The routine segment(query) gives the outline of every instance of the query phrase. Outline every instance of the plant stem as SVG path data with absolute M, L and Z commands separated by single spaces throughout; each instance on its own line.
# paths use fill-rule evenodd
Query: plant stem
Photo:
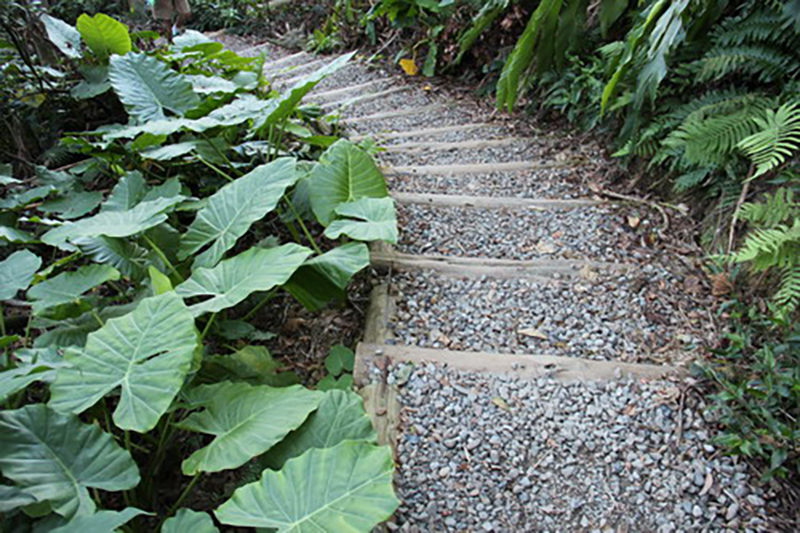
M 305 224 L 302 219 L 297 212 L 294 206 L 288 197 L 284 196 L 284 199 L 290 210 L 300 225 L 303 232 L 313 248 L 317 254 L 322 255 L 323 253 L 319 247 Z
M 199 161 L 200 161 L 222 177 L 232 183 L 235 179 L 228 175 L 223 171 L 202 157 L 198 157 Z
M 201 342 L 204 340 L 210 329 L 212 324 L 213 324 L 217 315 L 217 313 L 213 313 L 209 319 L 206 323 L 200 337 L 199 342 Z
M 101 328 L 102 327 L 104 326 L 104 322 L 97 312 L 95 308 L 92 308 L 90 311 L 91 314 L 99 324 Z
M 188 496 L 201 477 L 202 473 L 198 472 L 192 479 L 179 496 L 178 500 L 174 503 L 161 521 L 156 529 L 156 531 L 160 530 L 162 526 L 166 519 L 173 515 L 174 513 Z
M 233 171 L 237 176 L 241 177 L 243 174 L 237 169 L 233 166 L 230 160 L 204 133 L 200 133 L 203 138 L 212 148 L 226 163 L 229 169 Z
M 161 249 L 145 234 L 142 235 L 144 239 L 175 276 L 182 282 L 183 278 Z
M 273 298 L 276 294 L 276 290 L 272 289 L 265 297 L 244 316 L 241 320 L 246 322 L 254 316 L 256 312 Z

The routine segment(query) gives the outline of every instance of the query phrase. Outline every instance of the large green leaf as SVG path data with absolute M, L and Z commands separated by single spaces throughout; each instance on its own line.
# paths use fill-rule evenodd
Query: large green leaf
M 55 306 L 75 302 L 86 292 L 108 281 L 120 279 L 120 272 L 108 265 L 90 265 L 79 268 L 76 272 L 66 272 L 32 287 L 27 294 L 29 298 L 34 300 L 33 307 L 34 313 L 39 313 L 44 310 Z
M 53 348 L 49 349 L 31 349 L 17 350 L 14 354 L 17 361 L 15 366 L 0 373 L 0 402 L 4 402 L 9 396 L 18 392 L 35 382 L 52 382 L 56 374 L 55 369 L 64 364 L 59 361 L 60 357 Z
M 293 372 L 278 372 L 281 365 L 273 359 L 267 348 L 263 346 L 252 346 L 248 345 L 229 355 L 212 355 L 204 357 L 200 371 L 195 379 L 203 382 L 242 381 L 257 385 L 285 386 L 294 384 L 298 382 L 298 376 Z
M 178 196 L 170 198 L 158 198 L 152 201 L 141 202 L 132 209 L 124 211 L 105 211 L 93 216 L 64 224 L 49 231 L 42 236 L 42 241 L 52 246 L 61 247 L 68 241 L 75 243 L 81 239 L 93 238 L 101 236 L 114 237 L 126 237 L 140 233 L 167 220 L 166 212 L 182 201 L 183 197 Z
M 370 532 L 374 526 L 390 517 L 399 504 L 392 488 L 393 463 L 390 449 L 361 442 L 346 441 L 332 448 L 310 450 L 301 456 L 288 461 L 280 472 L 265 470 L 260 480 L 240 488 L 215 513 L 218 520 L 224 524 L 262 528 L 275 528 L 279 532 L 298 533 L 328 531 L 339 533 Z
M 94 238 L 77 239 L 75 243 L 81 250 L 85 254 L 98 263 L 110 265 L 119 270 L 122 274 L 135 280 L 141 279 L 144 275 L 147 267 L 150 262 L 150 254 L 148 250 L 137 244 L 124 239 L 99 236 Z
M 162 61 L 144 54 L 131 53 L 124 56 L 113 57 L 110 64 L 109 77 L 111 85 L 130 115 L 142 123 L 166 118 L 165 109 L 181 116 L 199 103 L 199 98 L 193 91 L 191 82 L 182 75 L 172 70 Z
M 41 264 L 41 259 L 30 251 L 22 250 L 14 253 L 0 263 L 0 300 L 7 300 L 13 298 L 19 290 L 25 289 L 28 287 Z
M 336 215 L 342 217 L 331 222 L 325 232 L 325 236 L 332 239 L 338 238 L 343 234 L 357 240 L 366 241 L 380 240 L 396 244 L 398 237 L 397 223 L 394 204 L 392 198 L 364 198 L 359 200 L 339 205 L 335 210 Z
M 212 269 L 202 268 L 195 270 L 190 278 L 176 288 L 176 292 L 184 298 L 202 297 L 208 298 L 190 307 L 193 316 L 199 316 L 207 312 L 215 312 L 234 306 L 242 301 L 254 292 L 269 290 L 286 282 L 312 252 L 308 248 L 292 243 L 269 249 L 252 248 L 230 259 L 225 260 Z
M 141 173 L 137 171 L 127 173 L 121 177 L 102 206 L 101 211 L 126 211 L 131 209 L 141 202 L 147 191 L 147 185 Z
M 161 529 L 159 533 L 218 533 L 218 530 L 214 524 L 211 516 L 204 512 L 199 512 L 184 508 L 179 510 L 174 517 L 167 519 Z
M 203 408 L 200 412 L 193 413 L 177 426 L 182 429 L 214 436 L 214 440 L 206 446 L 195 452 L 182 463 L 182 470 L 185 475 L 193 475 L 200 472 L 216 472 L 241 466 L 254 457 L 267 451 L 304 422 L 308 415 L 316 409 L 322 398 L 322 394 L 297 385 L 280 388 L 256 386 L 240 382 L 199 386 L 187 393 L 188 408 Z
M 343 55 L 317 70 L 305 78 L 295 83 L 292 87 L 279 97 L 275 106 L 271 108 L 269 113 L 264 114 L 255 121 L 254 127 L 258 129 L 266 125 L 275 125 L 284 121 L 293 114 L 298 105 L 308 92 L 314 89 L 324 78 L 338 70 L 348 63 L 355 53 L 355 51 Z
M 41 19 L 47 33 L 49 40 L 65 55 L 73 59 L 77 59 L 81 57 L 80 44 L 81 35 L 76 29 L 65 22 L 59 19 L 46 14 L 42 14 Z
M 77 19 L 76 26 L 78 31 L 90 50 L 98 57 L 105 58 L 113 54 L 124 55 L 131 51 L 132 46 L 127 26 L 104 14 L 99 13 L 92 17 L 84 13 Z
M 368 266 L 370 261 L 369 250 L 365 244 L 352 242 L 333 249 L 304 263 L 294 274 L 285 286 L 286 290 L 308 309 L 314 311 L 319 309 L 334 300 L 344 301 L 346 287 L 355 274 Z
M 28 506 L 37 502 L 37 499 L 32 495 L 14 486 L 0 485 L 0 513 L 5 513 L 20 507 Z
M 340 204 L 366 198 L 382 198 L 388 195 L 384 178 L 371 156 L 349 141 L 342 139 L 333 144 L 322 156 L 319 163 L 313 170 L 310 178 L 309 194 L 312 210 L 319 221 L 326 226 L 335 218 L 335 210 Z
M 291 433 L 280 443 L 271 449 L 265 456 L 265 463 L 274 470 L 279 470 L 287 460 L 300 456 L 308 450 L 314 448 L 331 448 L 346 440 L 357 441 L 377 442 L 377 435 L 365 410 L 360 396 L 352 391 L 332 390 L 326 393 L 317 410 L 305 421 L 301 427 Z
M 142 510 L 130 507 L 120 511 L 102 510 L 90 515 L 82 515 L 72 518 L 67 524 L 50 530 L 50 533 L 112 533 L 119 531 L 118 528 L 138 516 L 146 514 L 151 514 Z
M 180 297 L 173 292 L 142 300 L 133 312 L 122 317 L 110 320 L 99 330 L 89 335 L 84 349 L 69 349 L 64 357 L 72 366 L 59 369 L 56 380 L 52 385 L 50 405 L 60 411 L 79 413 L 89 408 L 104 396 L 120 388 L 121 394 L 113 418 L 116 425 L 122 429 L 146 432 L 154 427 L 180 389 L 190 366 L 197 343 L 197 334 L 193 318 Z
M 98 425 L 81 423 L 77 416 L 60 414 L 41 404 L 33 404 L 14 411 L 0 411 L 0 468 L 4 477 L 11 480 L 40 501 L 49 501 L 55 512 L 65 517 L 94 512 L 95 505 L 87 489 L 94 488 L 106 491 L 120 491 L 135 487 L 140 479 L 137 467 L 129 453 L 116 444 L 112 436 L 103 432 Z
M 194 267 L 213 267 L 242 235 L 246 233 L 252 224 L 274 209 L 288 188 L 292 186 L 301 176 L 296 167 L 296 161 L 291 158 L 280 158 L 268 164 L 257 167 L 246 175 L 223 187 L 208 199 L 207 205 L 201 209 L 181 241 L 179 257 L 184 260 L 209 244 L 212 245 L 195 258 Z
M 38 209 L 45 213 L 57 213 L 61 219 L 72 219 L 81 217 L 87 214 L 93 210 L 102 202 L 103 196 L 102 192 L 84 192 L 71 193 L 67 196 L 61 198 L 45 201 Z

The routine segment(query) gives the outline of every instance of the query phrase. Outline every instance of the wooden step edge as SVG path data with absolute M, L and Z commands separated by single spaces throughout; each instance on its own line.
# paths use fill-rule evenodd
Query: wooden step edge
M 517 279 L 521 278 L 549 282 L 554 278 L 592 278 L 602 271 L 623 272 L 635 268 L 636 265 L 585 260 L 560 260 L 556 259 L 526 260 L 515 260 L 484 258 L 476 258 L 436 255 L 419 255 L 397 252 L 389 246 L 372 247 L 370 255 L 372 267 L 384 269 L 416 271 L 431 270 L 446 275 L 465 277 L 487 277 L 497 279 Z
M 358 84 L 316 93 L 313 93 L 306 97 L 306 100 L 314 101 L 321 100 L 334 96 L 338 96 L 342 94 L 347 94 L 356 91 L 358 91 L 369 88 L 375 85 L 379 85 L 395 81 L 400 76 L 392 76 L 390 77 L 377 79 Z
M 397 176 L 401 175 L 414 176 L 427 176 L 440 175 L 453 176 L 473 174 L 487 174 L 499 172 L 517 172 L 531 170 L 540 170 L 577 167 L 586 164 L 586 159 L 576 158 L 563 161 L 522 161 L 510 162 L 439 165 L 424 165 L 394 166 L 382 167 L 385 176 Z
M 351 140 L 358 141 L 368 138 L 373 138 L 379 141 L 383 141 L 404 138 L 427 135 L 432 135 L 444 133 L 470 131 L 470 130 L 488 127 L 497 127 L 500 125 L 486 122 L 475 123 L 447 126 L 427 128 L 406 131 L 379 133 L 368 135 L 354 135 L 350 137 Z
M 272 77 L 273 85 L 282 90 L 286 90 L 290 88 L 296 83 L 305 79 L 313 73 L 316 68 L 321 68 L 326 64 L 334 61 L 342 56 L 325 56 L 323 58 L 278 72 Z M 337 72 L 350 68 L 357 63 L 349 62 L 340 67 Z M 288 75 L 293 75 L 290 77 L 284 77 Z M 309 67 L 316 67 L 313 69 Z
M 296 73 L 300 71 L 305 71 L 330 60 L 326 57 L 318 57 L 307 62 L 290 66 L 271 73 L 273 78 L 274 79 L 282 84 L 288 83 L 294 78 L 284 78 L 284 76 L 294 75 Z
M 408 91 L 414 88 L 411 86 L 403 86 L 399 87 L 395 87 L 380 91 L 360 95 L 336 101 L 323 103 L 322 106 L 327 110 L 335 110 L 340 111 L 353 106 L 385 97 L 394 94 Z
M 451 106 L 447 104 L 438 103 L 425 106 L 405 108 L 400 110 L 376 113 L 374 114 L 356 117 L 342 119 L 340 123 L 347 125 L 379 120 L 415 115 L 431 111 L 437 111 L 445 109 Z
M 688 370 L 678 366 L 595 360 L 553 355 L 524 355 L 497 353 L 456 351 L 443 349 L 420 348 L 412 346 L 363 343 L 357 345 L 354 375 L 357 383 L 365 383 L 369 378 L 369 369 L 377 364 L 378 368 L 402 362 L 417 364 L 432 363 L 445 364 L 449 367 L 457 370 L 494 375 L 510 375 L 525 379 L 551 378 L 564 382 L 589 381 L 601 381 L 605 382 L 623 379 L 662 379 L 667 377 L 685 375 Z
M 300 57 L 309 55 L 306 51 L 302 51 L 281 57 L 277 59 L 266 62 L 263 66 L 264 72 L 267 72 L 277 67 Z M 263 43 L 239 52 L 239 55 L 255 52 L 260 49 L 271 45 L 271 43 Z
M 473 196 L 400 192 L 394 192 L 391 196 L 401 205 L 427 205 L 439 207 L 467 207 L 497 209 L 535 209 L 539 210 L 562 209 L 570 209 L 603 205 L 609 203 L 605 201 L 587 198 L 573 199 L 539 199 L 529 198 Z
M 536 143 L 539 139 L 535 137 L 507 137 L 495 139 L 479 139 L 462 141 L 446 142 L 412 142 L 389 145 L 384 147 L 384 151 L 390 153 L 406 153 L 411 154 L 444 151 L 471 149 L 480 149 L 506 146 L 524 142 L 531 143 Z

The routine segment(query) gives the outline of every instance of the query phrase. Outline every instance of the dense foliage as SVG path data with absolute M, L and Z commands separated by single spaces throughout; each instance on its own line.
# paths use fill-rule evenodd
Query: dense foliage
M 40 51 L 18 42 L 5 46 L 5 67 L 35 98 L 2 84 L 19 109 L 45 101 L 66 114 L 105 105 L 112 110 L 101 124 L 65 135 L 57 149 L 70 164 L 53 170 L 17 154 L 1 167 L 0 298 L 3 302 L 0 376 L 0 529 L 24 531 L 113 531 L 124 524 L 128 531 L 216 531 L 211 515 L 180 508 L 201 480 L 220 480 L 207 508 L 221 524 L 298 531 L 317 523 L 339 524 L 342 530 L 367 531 L 390 516 L 397 504 L 392 487 L 393 462 L 389 448 L 376 445 L 376 433 L 351 385 L 352 351 L 337 346 L 325 362 L 330 374 L 316 391 L 299 384 L 299 377 L 271 355 L 262 342 L 274 334 L 260 328 L 259 309 L 284 290 L 312 311 L 346 298 L 347 283 L 369 263 L 368 240 L 397 240 L 395 211 L 383 177 L 369 153 L 354 144 L 330 135 L 317 107 L 302 105 L 303 96 L 352 57 L 342 56 L 279 94 L 263 75 L 263 58 L 243 58 L 196 32 L 186 32 L 168 46 L 152 47 L 149 34 L 131 35 L 126 26 L 107 15 L 80 15 L 72 26 L 47 14 L 34 21 L 44 32 Z M 258 479 L 247 485 L 223 489 L 238 468 L 258 469 Z

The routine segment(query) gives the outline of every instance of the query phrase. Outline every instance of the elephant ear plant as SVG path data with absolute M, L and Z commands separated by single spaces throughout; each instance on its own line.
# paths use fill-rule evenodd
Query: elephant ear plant
M 127 124 L 106 123 L 94 131 L 65 137 L 61 143 L 77 163 L 57 172 L 40 166 L 28 179 L 18 179 L 7 165 L 2 169 L 0 292 L 3 302 L 0 375 L 0 528 L 4 531 L 213 531 L 238 526 L 280 531 L 370 531 L 399 505 L 392 488 L 393 463 L 390 449 L 381 447 L 360 399 L 348 386 L 308 388 L 261 344 L 272 335 L 258 329 L 258 311 L 282 290 L 313 311 L 344 299 L 351 278 L 369 265 L 368 240 L 397 240 L 395 211 L 383 177 L 371 156 L 352 142 L 324 135 L 315 111 L 300 105 L 304 96 L 327 75 L 344 66 L 350 57 L 340 58 L 280 93 L 262 76 L 263 59 L 242 57 L 191 31 L 168 48 L 142 53 L 123 25 L 103 15 L 81 17 L 76 28 L 49 16 L 43 21 L 53 45 L 61 51 L 61 87 L 80 98 L 117 99 L 116 106 L 127 111 Z M 204 485 L 209 489 L 193 510 L 181 507 Z M 256 481 L 245 485 L 237 468 L 261 471 Z

